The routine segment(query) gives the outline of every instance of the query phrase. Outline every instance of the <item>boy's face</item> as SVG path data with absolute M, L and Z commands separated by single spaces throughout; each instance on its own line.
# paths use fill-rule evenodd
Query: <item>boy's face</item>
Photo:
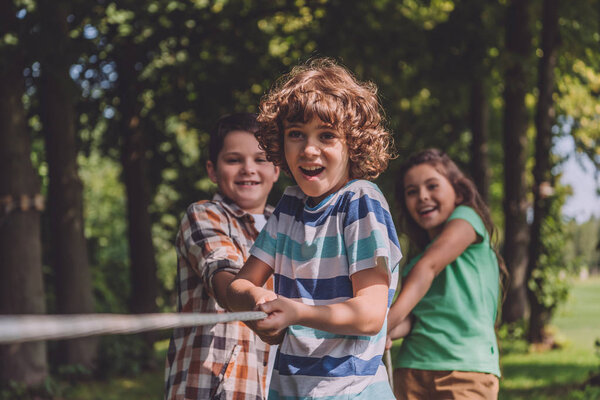
M 216 184 L 222 194 L 232 200 L 241 208 L 247 212 L 254 214 L 263 213 L 268 195 L 279 175 L 279 169 L 266 159 L 265 152 L 259 148 L 258 142 L 253 134 L 245 131 L 236 130 L 228 133 L 225 137 L 223 147 L 219 153 L 216 165 L 209 161 L 207 163 L 207 169 L 210 179 Z
M 284 151 L 286 162 L 293 177 L 304 193 L 310 197 L 314 206 L 327 196 L 342 188 L 349 180 L 349 156 L 344 133 L 337 130 L 327 125 L 316 117 L 307 123 L 285 123 L 284 128 Z

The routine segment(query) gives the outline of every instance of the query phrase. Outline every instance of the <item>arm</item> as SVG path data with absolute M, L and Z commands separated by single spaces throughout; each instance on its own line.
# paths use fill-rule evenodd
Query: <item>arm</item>
M 412 315 L 411 315 L 401 321 L 395 326 L 388 330 L 388 334 L 386 340 L 386 349 L 392 348 L 393 340 L 405 337 L 407 336 L 412 328 Z
M 232 311 L 246 311 L 255 310 L 257 305 L 276 298 L 275 293 L 262 287 L 265 283 L 273 271 L 270 266 L 254 256 L 250 256 L 240 271 L 229 285 L 226 291 L 228 305 Z
M 178 250 L 186 260 L 191 269 L 202 279 L 202 283 L 207 293 L 216 299 L 217 303 L 224 308 L 228 309 L 225 296 L 225 289 L 238 271 L 243 262 L 243 256 L 228 229 L 229 223 L 224 213 L 210 203 L 197 203 L 189 207 L 181 224 L 181 230 L 178 236 Z
M 405 279 L 401 290 L 388 315 L 388 333 L 408 317 L 410 312 L 429 290 L 434 279 L 445 267 L 456 259 L 466 248 L 478 239 L 474 229 L 466 220 L 456 219 L 448 222 L 439 236 L 424 253 L 422 257 L 414 266 Z
M 215 299 L 221 306 L 227 310 L 230 310 L 227 300 L 227 295 L 226 291 L 228 286 L 235 277 L 235 274 L 225 271 L 220 271 L 215 273 L 212 279 L 212 285 Z
M 271 267 L 254 256 L 250 256 L 240 271 L 230 282 L 226 290 L 226 300 L 229 307 L 232 311 L 243 311 L 256 310 L 258 305 L 277 298 L 275 293 L 262 287 L 272 273 Z M 262 321 L 246 321 L 245 324 L 255 331 L 260 338 L 265 342 L 269 344 L 280 344 L 286 331 L 282 329 L 259 329 L 256 325 Z
M 261 305 L 260 309 L 270 314 L 267 318 L 257 323 L 257 329 L 283 329 L 290 325 L 301 325 L 337 334 L 356 335 L 374 335 L 378 333 L 383 325 L 386 316 L 388 296 L 388 273 L 384 266 L 379 266 L 357 272 L 351 276 L 354 297 L 343 302 L 329 305 L 313 306 L 294 301 L 280 296 L 277 300 L 271 301 Z

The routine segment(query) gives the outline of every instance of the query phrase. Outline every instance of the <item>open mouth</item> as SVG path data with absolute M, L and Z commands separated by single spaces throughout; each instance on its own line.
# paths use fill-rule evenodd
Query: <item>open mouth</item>
M 237 185 L 250 186 L 258 185 L 260 184 L 259 182 L 251 181 L 239 181 L 234 183 Z
M 426 216 L 428 215 L 437 209 L 435 208 L 437 207 L 429 207 L 419 210 L 418 214 L 422 216 Z
M 325 168 L 323 167 L 316 166 L 314 167 L 300 167 L 301 172 L 306 175 L 309 176 L 315 176 L 321 173 Z

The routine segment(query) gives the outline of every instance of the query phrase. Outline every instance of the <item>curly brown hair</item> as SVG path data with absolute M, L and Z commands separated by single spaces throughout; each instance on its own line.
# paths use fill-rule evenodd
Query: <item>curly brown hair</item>
M 290 175 L 283 149 L 283 135 L 285 123 L 306 123 L 316 118 L 344 133 L 350 161 L 350 179 L 374 179 L 387 168 L 389 160 L 395 156 L 392 136 L 383 126 L 383 111 L 378 99 L 376 86 L 370 82 L 360 82 L 344 67 L 329 58 L 319 58 L 297 66 L 281 77 L 272 89 L 261 101 L 258 119 L 259 129 L 256 135 L 261 147 L 265 150 L 268 160 L 279 166 Z

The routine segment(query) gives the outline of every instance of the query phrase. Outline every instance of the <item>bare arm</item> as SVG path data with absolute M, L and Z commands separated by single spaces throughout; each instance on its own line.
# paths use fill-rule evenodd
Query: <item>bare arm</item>
M 441 233 L 424 253 L 422 257 L 414 266 L 405 279 L 401 290 L 388 315 L 388 332 L 408 317 L 410 312 L 429 290 L 434 279 L 445 267 L 456 259 L 471 244 L 476 242 L 478 238 L 473 228 L 466 220 L 456 219 L 448 222 Z
M 220 271 L 215 273 L 212 279 L 212 285 L 214 293 L 214 296 L 218 304 L 226 310 L 230 310 L 227 300 L 227 296 L 226 292 L 228 286 L 235 277 L 235 275 L 229 272 L 225 271 Z
M 337 334 L 356 335 L 373 335 L 378 333 L 383 325 L 386 316 L 388 296 L 388 273 L 384 267 L 380 266 L 355 273 L 351 277 L 354 297 L 343 302 L 329 305 L 311 306 L 279 296 L 277 300 L 271 301 L 260 306 L 260 309 L 268 313 L 269 317 L 257 323 L 258 329 L 283 329 L 290 325 L 301 325 Z
M 388 334 L 386 340 L 386 349 L 392 348 L 393 340 L 405 337 L 409 334 L 412 327 L 412 315 L 409 316 L 390 329 L 388 329 Z
M 275 293 L 262 287 L 272 273 L 272 269 L 265 263 L 251 255 L 240 271 L 234 278 L 230 280 L 226 290 L 226 300 L 230 310 L 235 311 L 243 311 L 256 310 L 258 305 L 277 298 Z M 248 321 L 244 323 L 249 326 L 263 341 L 269 344 L 279 344 L 283 339 L 286 330 L 268 329 L 258 329 L 257 324 L 261 321 Z
M 276 298 L 275 293 L 262 287 L 265 283 L 273 271 L 270 266 L 254 256 L 250 256 L 242 268 L 226 289 L 227 303 L 232 311 L 246 311 L 255 310 L 257 305 Z

